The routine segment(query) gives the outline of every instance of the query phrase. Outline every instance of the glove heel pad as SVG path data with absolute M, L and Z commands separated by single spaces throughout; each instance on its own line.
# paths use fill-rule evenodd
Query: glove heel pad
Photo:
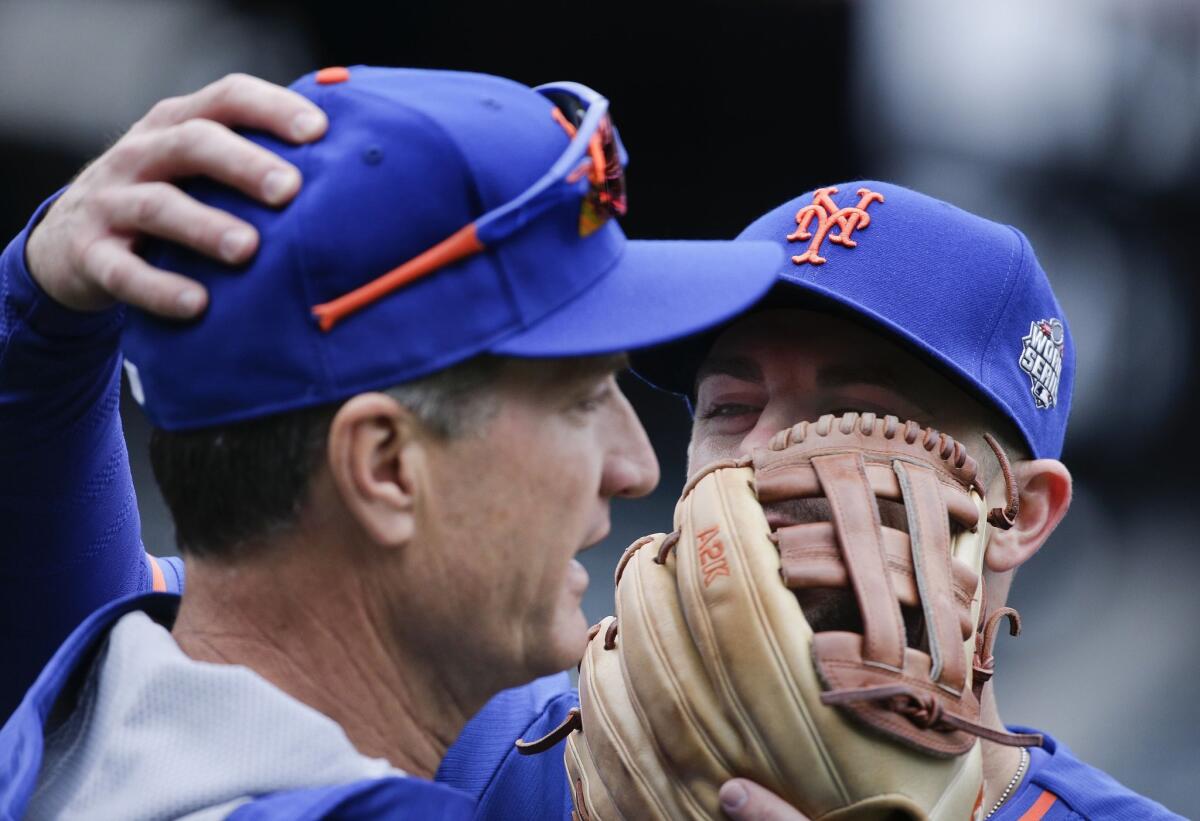
M 661 536 L 638 551 L 628 563 L 617 591 L 617 609 L 621 630 L 618 640 L 625 686 L 646 727 L 670 727 L 672 732 L 652 735 L 650 740 L 660 754 L 668 772 L 679 774 L 668 790 L 680 793 L 680 800 L 704 818 L 719 806 L 717 791 L 721 783 L 734 775 L 733 762 L 740 760 L 741 740 L 726 719 L 714 690 L 705 684 L 708 676 L 683 614 L 675 580 L 677 559 L 670 554 L 661 566 L 656 560 L 662 540 Z
M 639 720 L 622 680 L 620 654 L 606 650 L 601 638 L 614 621 L 613 616 L 602 621 L 598 637 L 589 643 L 580 671 L 579 688 L 585 727 L 582 742 L 594 767 L 605 774 L 601 784 L 593 784 L 585 779 L 589 794 L 605 790 L 618 810 L 622 804 L 644 807 L 656 817 L 678 817 L 680 813 L 673 795 L 663 794 L 647 775 L 661 768 L 654 745 L 643 743 Z M 582 755 L 579 733 L 569 736 L 567 762 L 573 752 Z M 571 774 L 573 778 L 587 776 L 587 770 Z

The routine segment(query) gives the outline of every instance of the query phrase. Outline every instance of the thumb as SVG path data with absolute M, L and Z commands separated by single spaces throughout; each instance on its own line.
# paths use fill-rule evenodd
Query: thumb
M 720 805 L 726 816 L 735 821 L 808 821 L 807 817 L 773 793 L 761 786 L 749 780 L 739 778 L 725 782 L 719 792 Z

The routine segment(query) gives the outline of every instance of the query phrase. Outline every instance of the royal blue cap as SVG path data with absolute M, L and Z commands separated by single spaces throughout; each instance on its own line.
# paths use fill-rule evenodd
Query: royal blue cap
M 298 166 L 305 182 L 295 200 L 278 210 L 229 189 L 203 180 L 188 186 L 189 194 L 252 223 L 260 233 L 259 251 L 249 264 L 237 270 L 176 245 L 160 244 L 145 251 L 151 264 L 200 280 L 210 291 L 209 308 L 199 320 L 181 324 L 132 310 L 122 343 L 131 386 L 154 426 L 169 430 L 198 429 L 344 399 L 359 392 L 405 383 L 486 352 L 521 357 L 559 357 L 601 354 L 656 344 L 714 325 L 747 308 L 772 286 L 781 255 L 775 242 L 628 241 L 614 219 L 586 237 L 579 235 L 580 200 L 567 198 L 491 248 L 408 284 L 322 332 L 311 314 L 312 307 L 350 292 L 425 251 L 525 190 L 548 171 L 568 146 L 569 137 L 552 116 L 553 104 L 539 92 L 506 79 L 470 73 L 357 66 L 343 72 L 305 75 L 291 87 L 323 108 L 330 122 L 324 138 L 298 147 L 258 133 L 249 137 Z
M 936 199 L 886 182 L 858 181 L 815 190 L 783 204 L 755 221 L 738 236 L 741 241 L 773 241 L 788 252 L 772 304 L 798 298 L 847 312 L 888 333 L 935 362 L 1014 423 L 1036 458 L 1060 456 L 1068 416 L 1075 370 L 1075 351 L 1066 318 L 1026 237 L 1017 229 L 987 220 Z M 715 335 L 645 353 L 634 360 L 635 369 L 652 384 L 678 393 L 693 393 L 696 372 Z

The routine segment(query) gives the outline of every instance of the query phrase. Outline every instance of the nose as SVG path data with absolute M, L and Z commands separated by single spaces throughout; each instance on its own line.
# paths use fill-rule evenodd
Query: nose
M 600 493 L 605 498 L 619 497 L 634 498 L 647 495 L 657 486 L 660 476 L 659 465 L 646 432 L 624 394 L 618 391 L 617 400 L 612 403 L 611 425 L 606 426 L 607 446 L 601 481 Z
M 743 438 L 738 447 L 738 456 L 749 456 L 757 449 L 766 447 L 770 440 L 778 430 L 782 430 L 782 426 L 773 422 L 760 422 Z
M 808 403 L 775 401 L 770 401 L 763 409 L 754 427 L 743 437 L 738 446 L 737 456 L 751 456 L 755 450 L 767 447 L 771 439 L 776 433 L 805 419 L 816 419 L 812 414 L 813 409 L 807 406 Z

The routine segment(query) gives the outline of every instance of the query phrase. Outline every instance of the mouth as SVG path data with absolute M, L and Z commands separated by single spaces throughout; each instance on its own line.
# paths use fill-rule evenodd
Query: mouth
M 829 588 L 813 587 L 794 591 L 807 620 L 814 632 L 836 631 L 862 633 L 864 628 L 856 594 L 849 588 Z M 810 498 L 771 503 L 763 508 L 769 528 L 773 533 L 784 527 L 820 521 L 828 521 L 832 518 L 826 498 Z M 928 638 L 922 608 L 901 605 L 907 645 L 928 653 Z M 883 499 L 878 501 L 881 525 L 905 533 L 909 532 L 904 504 Z
M 797 522 L 794 517 L 785 513 L 777 511 L 766 512 L 766 520 L 769 528 L 773 532 L 781 528 L 797 524 Z
M 581 599 L 585 593 L 590 583 L 590 578 L 587 570 L 577 559 L 573 558 L 569 562 L 566 574 L 566 586 L 573 594 Z
M 814 497 L 775 502 L 762 506 L 770 530 L 774 532 L 784 527 L 821 521 L 826 522 L 832 521 L 832 513 L 827 499 L 820 497 Z M 881 525 L 904 533 L 908 532 L 907 513 L 903 503 L 880 498 L 877 502 Z
M 769 527 L 772 532 L 784 527 L 830 519 L 825 499 L 793 499 L 767 504 L 762 507 Z

